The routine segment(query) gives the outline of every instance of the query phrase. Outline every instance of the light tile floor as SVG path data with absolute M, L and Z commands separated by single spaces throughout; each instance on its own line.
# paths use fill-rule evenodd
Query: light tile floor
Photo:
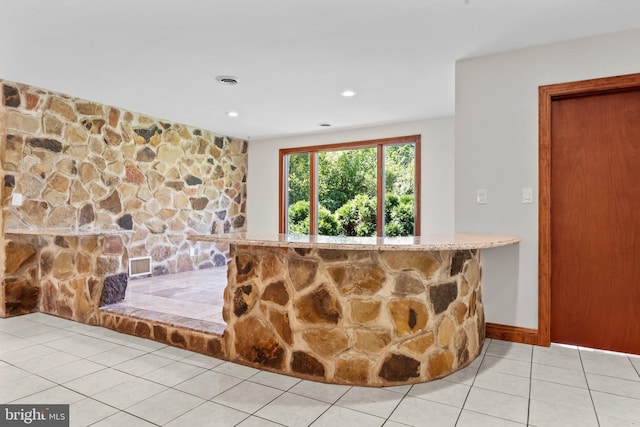
M 640 426 L 640 357 L 557 345 L 545 348 L 487 339 L 482 355 L 468 367 L 442 380 L 421 384 L 380 389 L 322 384 L 265 372 L 108 330 L 39 313 L 0 320 L 0 403 L 70 404 L 72 426 L 241 426 L 466 426 Z

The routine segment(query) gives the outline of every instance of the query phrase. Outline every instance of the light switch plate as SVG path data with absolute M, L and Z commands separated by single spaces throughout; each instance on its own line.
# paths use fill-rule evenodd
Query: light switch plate
M 23 195 L 20 193 L 13 193 L 12 196 L 12 206 L 22 206 L 23 202 Z
M 476 203 L 479 204 L 486 204 L 488 203 L 487 198 L 487 190 L 485 189 L 477 189 L 476 192 Z
M 533 203 L 533 189 L 529 187 L 525 188 L 522 188 L 522 203 L 525 204 L 529 204 Z

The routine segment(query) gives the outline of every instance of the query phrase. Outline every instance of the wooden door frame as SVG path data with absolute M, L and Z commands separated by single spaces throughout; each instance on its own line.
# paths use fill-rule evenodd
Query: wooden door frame
M 539 86 L 539 206 L 538 243 L 539 247 L 538 274 L 538 345 L 549 346 L 551 339 L 551 241 L 551 202 L 551 116 L 552 102 L 563 97 L 586 95 L 640 88 L 640 73 L 549 85 Z

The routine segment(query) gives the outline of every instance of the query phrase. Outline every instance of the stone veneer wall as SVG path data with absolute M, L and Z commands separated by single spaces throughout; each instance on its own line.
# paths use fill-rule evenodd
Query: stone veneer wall
M 0 152 L 2 167 L 2 231 L 0 245 L 0 262 L 4 259 L 6 247 L 12 241 L 3 232 L 10 229 L 116 229 L 133 231 L 125 246 L 129 257 L 151 255 L 154 275 L 180 272 L 226 264 L 225 248 L 202 242 L 193 244 L 187 240 L 188 235 L 246 230 L 246 196 L 247 142 L 214 134 L 203 130 L 17 83 L 0 80 L 2 94 L 0 108 Z M 24 201 L 21 207 L 11 206 L 13 193 L 23 194 Z M 0 300 L 3 311 L 6 304 L 3 278 Z M 58 246 L 46 244 L 55 256 L 64 249 Z M 190 256 L 192 245 L 197 249 L 198 255 Z M 5 271 L 3 261 L 0 270 Z
M 231 255 L 235 261 L 230 263 L 223 315 L 228 325 L 225 334 L 225 357 L 234 361 L 296 376 L 325 382 L 377 386 L 422 382 L 440 377 L 465 366 L 480 353 L 485 335 L 483 307 L 481 300 L 481 271 L 479 251 L 363 251 L 275 248 L 231 245 Z

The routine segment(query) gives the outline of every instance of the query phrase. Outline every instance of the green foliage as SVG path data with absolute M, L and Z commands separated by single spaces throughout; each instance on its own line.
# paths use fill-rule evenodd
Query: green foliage
M 289 225 L 288 230 L 289 234 L 301 234 L 305 235 L 309 234 L 310 226 L 310 206 L 308 201 L 299 201 L 289 206 L 288 215 Z M 338 235 L 338 222 L 333 214 L 327 209 L 327 208 L 320 206 L 318 213 L 318 233 L 321 235 Z
M 390 237 L 401 236 L 408 236 L 413 235 L 414 229 L 414 200 L 413 195 L 406 195 L 399 198 L 399 203 L 385 213 L 388 219 L 385 226 L 385 235 Z
M 320 203 L 328 208 L 332 213 L 357 195 L 362 194 L 375 197 L 377 180 L 376 176 L 377 160 L 376 148 L 365 148 L 340 151 L 328 151 L 318 153 L 318 199 Z
M 339 234 L 349 236 L 371 236 L 376 235 L 376 199 L 363 194 L 358 194 L 352 199 L 348 201 L 336 211 L 336 216 L 339 226 Z
M 376 223 L 377 149 L 371 148 L 318 152 L 318 198 L 320 206 L 318 213 L 318 234 L 323 235 L 370 236 L 376 235 Z M 415 146 L 411 144 L 385 146 L 385 235 L 390 236 L 412 235 L 414 224 L 414 204 Z M 290 206 L 288 212 L 289 234 L 309 234 L 310 153 L 299 153 L 288 156 L 288 198 Z
M 318 235 L 326 235 L 333 236 L 338 235 L 339 227 L 338 221 L 334 215 L 328 209 L 324 207 L 320 207 L 318 214 Z
M 288 198 L 290 206 L 300 201 L 307 201 L 308 204 L 310 190 L 310 174 L 309 176 L 310 158 L 309 153 L 301 153 L 299 154 L 292 154 L 288 156 Z

